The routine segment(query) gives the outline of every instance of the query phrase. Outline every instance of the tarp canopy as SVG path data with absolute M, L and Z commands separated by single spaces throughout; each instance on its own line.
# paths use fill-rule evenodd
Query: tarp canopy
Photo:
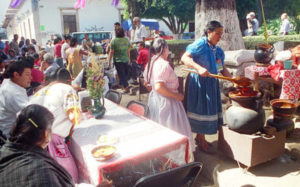
M 159 30 L 159 24 L 157 20 L 153 19 L 141 19 L 141 22 L 144 26 L 145 24 L 146 29 L 153 30 Z M 132 26 L 131 20 L 126 20 L 122 22 L 122 26 L 124 30 L 129 31 L 127 30 L 131 30 Z

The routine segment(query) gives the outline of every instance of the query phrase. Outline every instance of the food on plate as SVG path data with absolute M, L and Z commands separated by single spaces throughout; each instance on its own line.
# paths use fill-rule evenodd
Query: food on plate
M 109 158 L 113 156 L 116 151 L 116 148 L 113 146 L 101 146 L 94 148 L 92 151 L 92 155 L 96 158 L 101 158 L 101 157 L 105 158 Z
M 105 144 L 109 145 L 114 144 L 117 142 L 117 138 L 113 136 L 105 135 L 100 135 L 98 138 L 97 143 L 101 144 Z

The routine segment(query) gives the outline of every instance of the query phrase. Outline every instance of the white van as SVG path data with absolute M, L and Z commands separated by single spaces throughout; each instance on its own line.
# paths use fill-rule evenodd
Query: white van
M 89 32 L 76 32 L 72 33 L 72 37 L 78 38 L 77 39 L 79 45 L 81 44 L 83 39 L 84 39 L 85 34 L 88 34 L 89 38 L 90 39 L 95 43 L 97 42 L 102 43 L 103 40 L 110 39 L 112 38 L 112 31 L 93 31 Z

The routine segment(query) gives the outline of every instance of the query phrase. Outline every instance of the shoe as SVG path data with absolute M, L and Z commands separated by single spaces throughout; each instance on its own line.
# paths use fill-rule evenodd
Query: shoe
M 130 95 L 136 95 L 136 91 L 133 87 L 131 90 L 130 88 Z
M 135 79 L 134 82 L 131 84 L 135 85 L 138 85 L 138 83 Z
M 130 84 L 134 84 L 134 85 L 138 84 L 137 81 L 131 78 L 128 82 Z
M 126 88 L 121 91 L 122 95 L 123 94 L 129 93 L 129 87 Z
M 198 147 L 199 146 L 201 145 L 199 140 L 196 138 L 195 139 L 195 143 Z M 206 141 L 206 142 L 208 145 L 209 146 L 213 146 L 212 143 Z

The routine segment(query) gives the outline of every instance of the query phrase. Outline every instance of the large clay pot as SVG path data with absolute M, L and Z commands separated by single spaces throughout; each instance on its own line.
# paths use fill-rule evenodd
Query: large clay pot
M 254 55 L 254 57 L 256 61 L 257 62 L 263 64 L 270 64 L 268 63 L 272 60 L 274 51 L 274 47 L 272 46 L 269 48 L 263 48 L 258 46 L 254 47 L 256 48 Z
M 293 119 L 295 113 L 297 109 L 297 104 L 296 104 L 289 100 L 283 99 L 274 99 L 270 101 L 273 111 L 273 119 L 269 119 L 267 122 L 267 124 L 276 128 L 278 132 L 284 129 L 285 129 L 288 137 L 293 132 L 295 125 L 292 119 Z
M 247 134 L 251 134 L 255 133 L 261 129 L 262 129 L 265 123 L 265 113 L 262 107 L 261 93 L 259 91 L 256 96 L 237 96 L 233 94 L 235 92 L 231 92 L 230 91 L 229 96 L 232 102 L 232 105 L 227 109 L 225 113 L 226 123 L 229 127 L 231 129 L 237 132 Z
M 270 103 L 275 114 L 279 115 L 280 116 L 293 116 L 295 113 L 297 109 L 297 105 L 291 101 L 286 99 L 274 99 L 270 101 Z

